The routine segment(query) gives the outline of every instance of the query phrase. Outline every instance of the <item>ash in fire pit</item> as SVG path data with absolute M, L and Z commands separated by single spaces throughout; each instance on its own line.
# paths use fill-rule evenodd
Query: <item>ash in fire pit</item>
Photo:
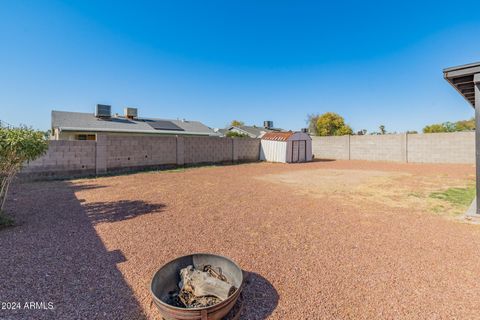
M 230 283 L 225 275 L 223 275 L 221 268 L 215 268 L 210 265 L 205 265 L 202 269 L 198 269 L 191 265 L 190 265 L 180 270 L 180 277 L 181 281 L 178 285 L 178 291 L 170 292 L 171 296 L 169 300 L 171 304 L 178 307 L 191 308 L 199 308 L 212 306 L 226 300 L 237 288 Z
M 177 258 L 162 266 L 154 275 L 151 284 L 151 290 L 153 301 L 158 308 L 164 320 L 169 320 L 221 320 L 230 312 L 238 300 L 242 290 L 243 278 L 243 273 L 240 267 L 228 258 L 212 254 L 198 253 Z

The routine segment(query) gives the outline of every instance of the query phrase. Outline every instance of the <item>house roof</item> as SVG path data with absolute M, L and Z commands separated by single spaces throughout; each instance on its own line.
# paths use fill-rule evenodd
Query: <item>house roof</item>
M 286 141 L 295 133 L 291 131 L 287 132 L 269 132 L 265 134 L 262 138 L 264 140 L 284 141 Z
M 475 90 L 474 79 L 475 75 L 480 75 L 480 61 L 475 63 L 467 64 L 454 67 L 447 68 L 443 70 L 444 78 L 475 108 Z M 480 81 L 480 79 L 477 80 Z
M 52 111 L 52 128 L 57 128 L 63 131 L 103 132 L 134 133 L 172 134 L 193 135 L 210 135 L 214 136 L 219 135 L 210 128 L 198 121 L 189 121 L 149 118 L 144 118 L 128 119 L 124 117 L 116 116 L 106 119 L 101 119 L 94 116 L 94 114 L 88 113 L 57 111 Z M 160 128 L 155 130 L 156 124 L 161 124 Z
M 265 132 L 269 132 L 272 130 L 261 127 L 251 126 L 233 126 L 245 132 L 250 135 L 254 135 L 254 136 L 258 137 L 265 133 Z
M 223 129 L 219 128 L 221 129 L 215 129 L 216 132 L 222 135 L 225 135 L 228 131 L 228 129 Z

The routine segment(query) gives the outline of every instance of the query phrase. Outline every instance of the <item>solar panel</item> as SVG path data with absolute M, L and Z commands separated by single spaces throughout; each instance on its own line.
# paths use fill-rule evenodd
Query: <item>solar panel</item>
M 181 128 L 170 121 L 158 120 L 160 121 L 149 121 L 147 122 L 153 129 L 158 130 L 166 130 L 179 131 L 183 131 L 185 130 Z

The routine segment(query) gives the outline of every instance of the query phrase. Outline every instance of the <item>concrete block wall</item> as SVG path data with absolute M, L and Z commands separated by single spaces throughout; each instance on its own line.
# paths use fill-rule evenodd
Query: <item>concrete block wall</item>
M 184 137 L 184 160 L 185 164 L 209 163 L 233 161 L 233 139 L 216 137 Z
M 457 132 L 455 133 L 416 134 L 408 135 L 408 162 L 429 163 L 458 163 L 475 164 L 475 132 Z
M 260 145 L 261 139 L 249 139 L 241 138 L 239 139 L 233 139 L 234 145 L 234 150 L 235 152 L 233 161 L 258 161 L 260 154 Z
M 475 164 L 475 132 L 454 132 L 452 133 L 412 134 L 373 135 L 355 136 L 329 137 L 312 137 L 312 142 L 313 152 L 316 158 L 323 159 L 343 159 L 360 160 L 383 161 L 427 163 L 458 163 Z
M 177 160 L 176 140 L 176 136 L 107 136 L 106 143 L 106 158 L 108 171 L 116 171 L 114 169 L 155 166 L 169 164 L 176 164 Z
M 182 165 L 187 164 L 241 161 L 255 161 L 259 159 L 259 150 L 260 140 L 248 138 L 237 139 L 213 137 L 155 136 L 118 136 L 102 134 L 97 134 L 97 141 L 74 141 L 68 140 L 50 141 L 47 153 L 40 158 L 26 165 L 19 175 L 28 180 L 39 180 L 47 178 L 62 178 L 79 177 L 104 173 L 144 168 Z
M 108 165 L 107 160 L 107 136 L 104 134 L 98 134 L 97 136 L 96 147 L 96 173 L 99 174 L 103 174 L 107 172 Z
M 312 136 L 312 151 L 316 158 L 326 159 L 330 159 L 347 160 L 350 158 L 349 151 L 349 144 L 350 136 L 330 136 L 324 137 Z
M 373 135 L 351 136 L 350 139 L 350 159 L 363 160 L 371 160 L 375 161 L 379 160 L 384 161 L 406 162 L 406 139 L 405 134 L 397 134 L 395 135 Z
M 96 141 L 63 141 L 50 141 L 48 150 L 45 155 L 25 165 L 21 173 L 29 177 L 53 177 L 66 175 L 81 176 L 95 173 L 96 165 Z

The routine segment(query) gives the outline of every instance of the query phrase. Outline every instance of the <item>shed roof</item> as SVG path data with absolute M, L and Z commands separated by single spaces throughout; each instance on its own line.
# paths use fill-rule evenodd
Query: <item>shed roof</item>
M 286 141 L 295 133 L 291 131 L 288 132 L 268 132 L 264 135 L 263 135 L 262 139 L 265 140 L 284 141 Z
M 480 62 L 475 62 L 477 63 L 472 63 L 443 69 L 444 77 L 473 107 L 475 107 L 475 99 L 474 74 L 480 74 Z
M 162 134 L 200 135 L 219 135 L 202 123 L 197 121 L 170 120 L 164 119 L 146 118 L 128 119 L 120 116 L 111 118 L 107 120 L 97 118 L 92 113 L 87 113 L 56 111 L 52 111 L 52 128 L 58 128 L 63 131 L 101 132 L 145 133 Z M 158 129 L 152 124 L 165 122 L 171 123 L 170 127 L 164 126 Z

